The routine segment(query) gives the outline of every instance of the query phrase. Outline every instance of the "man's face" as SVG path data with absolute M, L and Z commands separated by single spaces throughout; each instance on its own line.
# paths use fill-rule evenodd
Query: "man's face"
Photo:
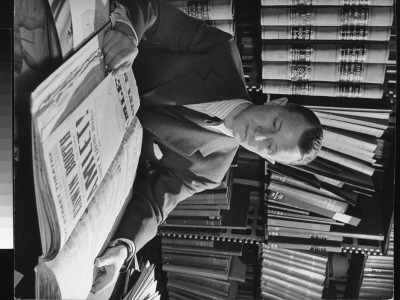
M 300 136 L 309 126 L 300 114 L 290 112 L 283 106 L 270 106 L 252 105 L 239 113 L 234 119 L 232 128 L 234 136 L 244 148 L 258 154 L 262 157 L 267 159 L 273 163 L 276 161 L 286 164 L 300 160 L 302 158 L 300 150 L 297 144 Z

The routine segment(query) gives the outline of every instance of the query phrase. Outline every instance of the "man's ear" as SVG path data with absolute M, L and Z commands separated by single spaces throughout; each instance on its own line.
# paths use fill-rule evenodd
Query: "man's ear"
M 269 101 L 264 103 L 264 105 L 277 106 L 281 106 L 286 105 L 286 104 L 288 101 L 289 100 L 285 97 L 283 97 L 281 98 Z

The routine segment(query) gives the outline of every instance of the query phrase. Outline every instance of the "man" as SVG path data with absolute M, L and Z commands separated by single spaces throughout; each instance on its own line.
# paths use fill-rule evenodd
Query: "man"
M 217 186 L 227 171 L 240 144 L 272 162 L 276 161 L 287 164 L 304 164 L 314 159 L 321 146 L 322 130 L 316 116 L 306 108 L 293 105 L 252 105 L 246 90 L 240 56 L 232 36 L 214 28 L 206 26 L 203 22 L 189 17 L 178 10 L 156 1 L 121 1 L 115 18 L 115 29 L 105 34 L 104 43 L 105 62 L 114 73 L 122 72 L 128 68 L 137 54 L 137 44 L 139 53 L 133 65 L 141 99 L 141 108 L 138 115 L 144 128 L 144 136 L 142 154 L 161 167 L 138 184 L 113 241 L 102 257 L 96 259 L 95 266 L 104 269 L 92 286 L 92 293 L 98 293 L 116 280 L 120 269 L 136 252 L 155 236 L 159 224 L 164 221 L 170 211 L 181 201 L 198 192 Z

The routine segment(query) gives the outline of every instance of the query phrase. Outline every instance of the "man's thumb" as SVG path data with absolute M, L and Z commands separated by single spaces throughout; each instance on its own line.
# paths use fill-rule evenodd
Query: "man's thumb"
M 94 265 L 97 267 L 102 267 L 108 265 L 110 265 L 112 263 L 110 257 L 102 256 L 103 257 L 99 257 L 95 259 Z

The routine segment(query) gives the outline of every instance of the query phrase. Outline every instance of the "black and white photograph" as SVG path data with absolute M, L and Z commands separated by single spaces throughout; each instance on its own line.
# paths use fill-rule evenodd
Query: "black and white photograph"
M 397 37 L 396 0 L 14 0 L 13 26 L 10 30 L 12 67 L 12 105 L 10 109 L 12 154 L 11 183 L 0 182 L 0 189 L 10 194 L 0 198 L 0 204 L 13 214 L 7 218 L 0 212 L 0 228 L 7 220 L 12 228 L 0 232 L 8 234 L 6 242 L 14 249 L 13 299 L 164 300 L 307 300 L 395 299 L 394 257 L 396 157 Z

